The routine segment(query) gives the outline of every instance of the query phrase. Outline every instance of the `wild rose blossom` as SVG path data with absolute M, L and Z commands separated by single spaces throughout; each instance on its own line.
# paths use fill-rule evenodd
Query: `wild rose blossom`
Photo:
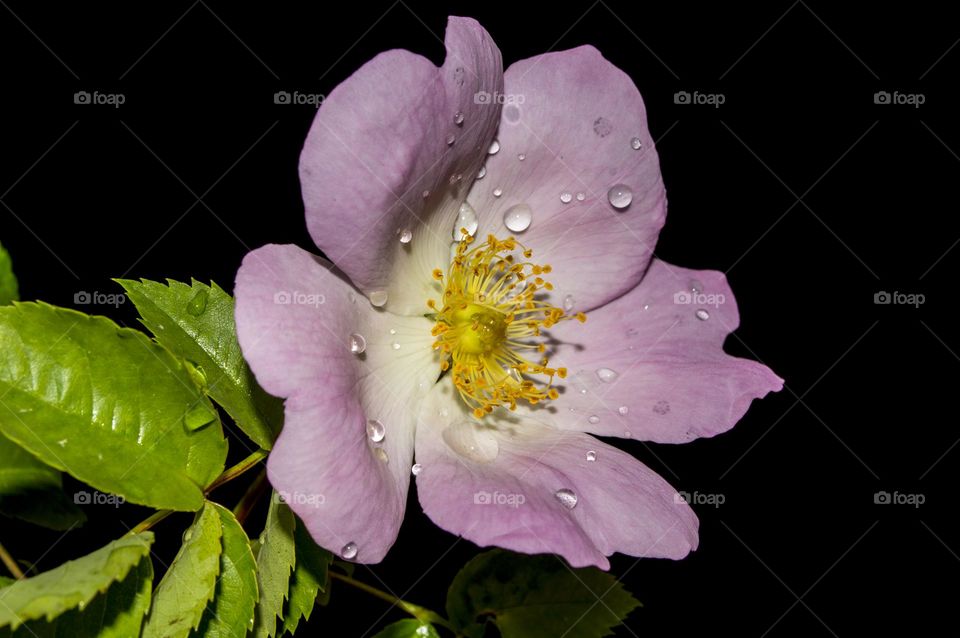
M 590 46 L 538 56 L 502 69 L 501 55 L 487 32 L 472 19 L 450 18 L 446 35 L 447 60 L 440 66 L 402 49 L 379 54 L 334 90 L 320 107 L 301 154 L 300 175 L 309 234 L 332 263 L 292 245 L 268 245 L 246 255 L 236 280 L 236 317 L 241 348 L 260 384 L 285 400 L 285 426 L 268 461 L 269 480 L 295 511 L 319 544 L 350 560 L 380 562 L 399 534 L 412 474 L 424 512 L 440 527 L 475 542 L 524 552 L 561 554 L 574 566 L 608 567 L 613 552 L 679 559 L 698 546 L 697 517 L 671 486 L 632 456 L 591 436 L 620 437 L 679 444 L 728 430 L 742 417 L 753 399 L 782 388 L 782 380 L 759 363 L 725 355 L 722 344 L 740 318 L 723 274 L 672 267 L 652 255 L 665 216 L 666 198 L 641 96 L 631 80 Z

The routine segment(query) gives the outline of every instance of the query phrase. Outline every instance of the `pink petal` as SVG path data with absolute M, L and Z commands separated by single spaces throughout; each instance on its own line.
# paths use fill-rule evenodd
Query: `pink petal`
M 722 272 L 681 269 L 655 259 L 640 284 L 624 296 L 588 314 L 587 323 L 565 322 L 551 329 L 551 336 L 561 342 L 550 364 L 569 368 L 560 399 L 529 410 L 537 418 L 549 419 L 557 427 L 608 436 L 629 437 L 665 443 L 684 443 L 698 437 L 709 437 L 730 429 L 745 414 L 752 400 L 781 389 L 784 381 L 762 363 L 730 356 L 723 352 L 724 339 L 740 324 L 735 299 Z
M 404 50 L 389 51 L 374 58 L 332 91 L 317 113 L 300 158 L 300 174 L 308 228 L 316 244 L 363 292 L 388 291 L 387 309 L 404 314 L 423 314 L 426 299 L 434 293 L 431 271 L 448 265 L 454 222 L 465 193 L 478 170 L 499 122 L 499 107 L 476 102 L 474 95 L 502 91 L 502 65 L 499 51 L 485 30 L 472 19 L 451 17 L 446 34 L 447 59 L 440 69 L 424 58 Z M 413 234 L 407 245 L 398 241 L 407 229 Z M 456 124 L 457 112 L 463 115 L 462 124 Z
M 480 427 L 451 395 L 450 384 L 439 384 L 424 402 L 416 438 L 416 461 L 423 466 L 417 478 L 418 497 L 426 513 L 440 527 L 483 546 L 492 545 L 527 553 L 557 553 L 575 567 L 593 565 L 608 570 L 607 556 L 617 551 L 635 556 L 681 558 L 697 547 L 697 519 L 691 509 L 663 479 L 628 454 L 584 434 L 557 430 L 530 419 L 500 420 L 489 416 Z M 556 492 L 567 489 L 577 496 L 574 508 L 565 507 Z M 595 451 L 596 461 L 587 461 L 587 452 Z
M 594 47 L 586 46 L 571 50 L 547 54 L 512 64 L 505 73 L 505 103 L 498 135 L 500 151 L 488 159 L 486 176 L 475 183 L 467 199 L 481 212 L 481 234 L 492 233 L 500 237 L 510 234 L 503 217 L 515 206 L 527 204 L 532 210 L 530 227 L 516 235 L 535 252 L 533 261 L 553 265 L 554 304 L 559 306 L 568 294 L 575 300 L 577 310 L 589 310 L 619 296 L 639 283 L 665 219 L 666 199 L 654 143 L 647 126 L 644 103 L 632 80 L 602 57 Z M 617 184 L 627 185 L 632 193 L 632 203 L 622 211 L 611 206 L 607 192 Z
M 415 411 L 421 398 L 437 378 L 437 367 L 430 349 L 430 323 L 423 317 L 401 317 L 373 309 L 365 299 L 330 271 L 329 263 L 294 246 L 269 245 L 247 254 L 236 278 L 236 318 L 240 348 L 259 382 L 269 393 L 285 398 L 285 425 L 268 460 L 268 475 L 273 486 L 303 520 L 316 542 L 337 554 L 349 543 L 356 543 L 358 562 L 379 562 L 393 543 L 403 518 L 413 447 Z M 385 427 L 385 438 L 379 444 L 369 441 L 366 425 L 370 419 L 379 419 Z M 364 336 L 366 348 L 360 357 L 350 351 L 350 336 L 355 333 Z M 380 447 L 388 455 L 385 463 L 375 448 Z

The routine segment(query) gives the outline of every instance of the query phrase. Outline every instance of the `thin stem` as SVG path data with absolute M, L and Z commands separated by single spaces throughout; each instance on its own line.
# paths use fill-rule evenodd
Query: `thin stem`
M 243 524 L 245 520 L 265 491 L 268 486 L 266 479 L 266 471 L 262 470 L 255 478 L 236 506 L 233 511 L 235 517 L 240 524 Z
M 448 621 L 435 612 L 424 607 L 402 600 L 391 594 L 346 575 L 332 571 L 328 571 L 330 578 L 343 582 L 394 605 L 420 621 L 440 625 L 452 630 L 453 628 Z
M 18 580 L 24 579 L 25 576 L 23 572 L 19 567 L 14 559 L 2 544 L 0 544 L 0 558 L 12 575 Z
M 158 523 L 166 518 L 173 513 L 173 510 L 161 510 L 155 512 L 150 516 L 129 530 L 128 535 L 135 535 L 148 530 Z

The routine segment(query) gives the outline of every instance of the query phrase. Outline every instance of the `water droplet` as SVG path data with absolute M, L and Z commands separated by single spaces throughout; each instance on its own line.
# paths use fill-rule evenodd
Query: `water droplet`
M 398 342 L 394 341 L 391 345 L 391 346 L 394 350 L 398 350 L 401 348 L 401 344 Z
M 499 198 L 502 194 L 503 193 L 502 189 L 498 187 L 494 189 L 492 193 L 495 197 Z
M 451 175 L 450 176 L 448 180 L 449 184 L 452 185 L 459 183 L 462 179 L 462 174 L 460 173 L 455 173 Z
M 454 115 L 453 120 L 456 125 L 461 126 L 465 120 L 463 112 L 457 111 Z
M 581 394 L 587 394 L 587 389 L 585 388 L 581 388 L 580 391 Z
M 511 231 L 516 233 L 525 231 L 530 226 L 532 219 L 532 211 L 529 205 L 525 204 L 516 204 L 508 209 L 504 214 L 503 219 L 504 225 Z
M 422 197 L 423 199 L 427 199 L 429 197 L 430 193 L 430 191 L 428 190 L 424 190 L 422 193 Z
M 194 316 L 200 316 L 205 311 L 208 298 L 208 292 L 202 289 L 196 293 L 188 303 L 186 308 L 188 313 Z
M 632 201 L 632 192 L 629 187 L 623 184 L 617 184 L 610 188 L 608 192 L 608 199 L 611 205 L 618 210 L 622 210 L 628 207 Z
M 688 286 L 691 292 L 695 294 L 703 292 L 704 288 L 703 284 L 699 280 L 693 279 L 689 281 Z
M 624 405 L 623 405 L 618 408 L 618 412 L 621 416 L 625 416 L 628 414 L 629 410 L 628 406 Z
M 559 197 L 561 202 L 565 204 L 569 203 L 572 201 L 572 197 L 571 193 L 565 191 L 561 193 Z
M 476 179 L 482 179 L 486 174 L 487 170 L 485 166 L 481 166 L 477 174 Z
M 366 340 L 360 333 L 352 333 L 349 337 L 349 343 L 350 351 L 355 354 L 362 354 L 366 348 Z
M 422 625 L 416 628 L 416 636 L 429 636 L 430 628 L 426 625 Z
M 455 143 L 456 139 L 455 135 L 451 134 L 448 134 L 446 138 L 446 142 L 447 146 L 451 146 Z
M 381 290 L 369 292 L 369 299 L 372 305 L 376 307 L 381 307 L 385 305 L 387 301 L 388 297 L 387 291 Z
M 575 302 L 574 297 L 569 294 L 564 297 L 562 304 L 564 311 L 567 312 L 571 311 L 573 309 Z
M 422 464 L 418 463 L 416 463 L 411 467 L 411 471 L 412 475 L 417 476 L 420 474 L 423 468 Z
M 408 244 L 412 239 L 412 230 L 405 228 L 399 231 L 399 239 L 402 244 Z
M 389 462 L 389 458 L 388 454 L 384 448 L 380 447 L 374 447 L 374 454 L 379 461 L 385 464 Z
M 593 130 L 595 134 L 602 138 L 605 137 L 611 133 L 613 129 L 612 123 L 604 117 L 598 117 L 593 124 Z
M 669 402 L 664 400 L 659 400 L 653 407 L 653 412 L 659 415 L 665 415 L 670 412 L 670 406 Z
M 566 488 L 558 489 L 554 494 L 555 498 L 567 509 L 572 509 L 578 504 L 578 497 L 574 491 Z
M 454 77 L 455 83 L 459 86 L 463 86 L 465 79 L 465 71 L 463 67 L 456 67 L 454 71 Z
M 603 368 L 596 370 L 596 375 L 602 382 L 607 383 L 612 382 L 618 376 L 617 372 L 609 368 Z
M 358 553 L 358 548 L 355 542 L 350 542 L 343 546 L 340 552 L 341 557 L 345 559 L 352 559 L 356 557 Z
M 373 419 L 375 420 L 368 420 L 366 427 L 366 431 L 369 438 L 372 442 L 379 442 L 383 440 L 385 436 L 385 426 L 379 420 Z
M 397 333 L 396 329 L 391 328 L 390 330 L 389 328 L 389 334 L 393 335 L 397 334 Z
M 576 197 L 577 201 L 584 201 L 585 199 L 585 193 L 581 192 L 577 192 Z
M 591 424 L 595 424 L 599 423 L 600 419 L 598 415 L 592 415 L 588 418 L 588 422 Z
M 526 157 L 525 153 L 519 153 L 518 156 L 517 155 L 519 161 L 523 161 L 527 158 Z
M 642 149 L 642 142 L 639 137 L 633 137 L 630 141 L 630 145 L 632 149 L 637 150 Z
M 189 528 L 183 532 L 182 538 L 183 542 L 187 542 L 191 540 L 193 535 L 193 528 Z
M 449 426 L 443 430 L 442 437 L 448 447 L 461 456 L 471 461 L 479 463 L 490 463 L 499 456 L 499 444 L 495 435 L 483 426 L 469 421 L 460 421 Z
M 475 233 L 479 225 L 478 217 L 476 211 L 468 202 L 464 201 L 460 206 L 458 216 L 454 225 L 453 232 L 453 239 L 459 241 L 463 236 L 462 229 L 466 229 L 468 235 L 471 236 Z
M 645 311 L 649 310 L 650 306 L 650 304 L 644 304 L 642 308 Z M 636 332 L 633 333 L 636 334 Z
M 516 104 L 509 104 L 503 107 L 503 119 L 510 123 L 515 123 L 519 121 L 521 116 L 521 112 L 520 107 Z
M 497 153 L 500 149 L 500 144 L 498 140 L 494 139 L 489 147 L 488 152 L 489 155 L 493 155 Z
M 704 321 L 709 320 L 710 316 L 709 312 L 705 309 L 698 309 L 695 313 L 695 315 L 699 320 Z
M 628 439 L 632 437 L 632 433 L 630 430 L 626 430 L 625 429 L 623 437 Z
M 586 453 L 586 459 L 588 462 L 592 462 L 596 461 L 597 455 L 596 451 L 592 450 L 591 450 Z
M 59 439 L 58 444 L 59 446 L 64 447 L 67 445 L 68 441 L 69 440 L 65 438 L 60 440 Z

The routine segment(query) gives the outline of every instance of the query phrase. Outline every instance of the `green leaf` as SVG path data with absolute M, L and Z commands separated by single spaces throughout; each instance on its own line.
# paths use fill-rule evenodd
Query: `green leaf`
M 4 247 L 0 243 L 0 305 L 5 305 L 19 299 L 18 283 L 13 272 L 11 259 L 9 254 Z
M 6 587 L 6 586 L 15 582 L 15 579 L 7 577 L 0 575 L 0 588 Z
M 253 627 L 255 606 L 258 596 L 256 564 L 247 535 L 232 513 L 218 504 L 209 504 L 218 514 L 222 530 L 222 552 L 220 556 L 220 575 L 212 602 L 208 604 L 198 629 L 191 635 L 207 638 L 232 638 L 245 636 Z
M 283 630 L 291 634 L 295 633 L 301 619 L 309 619 L 318 597 L 319 592 L 326 589 L 328 585 L 328 567 L 333 558 L 331 553 L 319 547 L 310 536 L 302 522 L 297 519 L 294 534 L 296 556 L 295 567 L 290 583 L 288 602 L 283 619 Z
M 405 619 L 391 624 L 387 626 L 372 638 L 439 638 L 439 634 L 433 626 L 415 619 Z
M 61 474 L 55 469 L 45 464 L 15 443 L 0 434 L 0 496 L 8 494 L 15 494 L 29 489 L 46 488 L 61 488 Z
M 0 513 L 57 530 L 65 530 L 85 522 L 85 514 L 62 493 L 62 480 L 60 472 L 44 463 L 4 436 L 0 435 Z
M 202 510 L 198 512 L 192 525 L 184 532 L 183 543 L 174 560 L 156 589 L 150 612 L 143 630 L 143 638 L 183 638 L 198 626 L 209 601 L 213 598 L 220 568 L 221 542 L 222 531 L 220 518 L 216 510 L 210 503 L 206 503 Z
M 129 501 L 162 509 L 196 510 L 203 506 L 203 488 L 222 472 L 227 447 L 216 410 L 192 382 L 182 362 L 139 331 L 119 327 L 110 320 L 40 303 L 19 303 L 11 307 L 0 307 L 0 390 L 5 408 L 0 411 L 0 432 L 49 465 L 66 472 L 102 491 L 119 494 Z
M 259 387 L 243 358 L 237 340 L 234 318 L 234 299 L 214 283 L 210 287 L 194 280 L 191 286 L 171 279 L 167 285 L 149 280 L 116 280 L 122 285 L 140 313 L 142 322 L 155 336 L 158 341 L 176 354 L 193 363 L 199 370 L 209 396 L 223 407 L 248 437 L 263 449 L 270 449 L 282 423 L 283 409 L 281 400 L 268 394 Z
M 277 620 L 282 612 L 289 591 L 291 572 L 295 563 L 295 551 L 294 534 L 295 524 L 294 515 L 287 505 L 283 504 L 274 491 L 272 496 L 265 528 L 261 537 L 257 558 L 260 598 L 257 605 L 255 626 L 253 635 L 257 638 L 274 637 L 277 632 Z
M 609 635 L 612 628 L 621 624 L 627 615 L 640 604 L 612 575 L 595 568 L 572 569 L 558 557 L 550 555 L 531 556 L 498 550 L 482 553 L 470 561 L 455 578 L 448 591 L 447 614 L 457 629 L 470 636 L 483 635 L 483 622 L 488 619 L 497 625 L 503 638 L 531 638 L 563 636 L 569 638 L 592 638 Z
M 148 555 L 153 539 L 152 532 L 145 532 L 134 536 L 126 536 L 84 557 L 67 562 L 51 570 L 32 577 L 17 581 L 0 590 L 0 627 L 10 627 L 14 629 L 26 621 L 43 619 L 50 620 L 69 610 L 81 607 L 87 607 L 96 596 L 106 591 L 113 583 L 125 579 L 128 573 Z

